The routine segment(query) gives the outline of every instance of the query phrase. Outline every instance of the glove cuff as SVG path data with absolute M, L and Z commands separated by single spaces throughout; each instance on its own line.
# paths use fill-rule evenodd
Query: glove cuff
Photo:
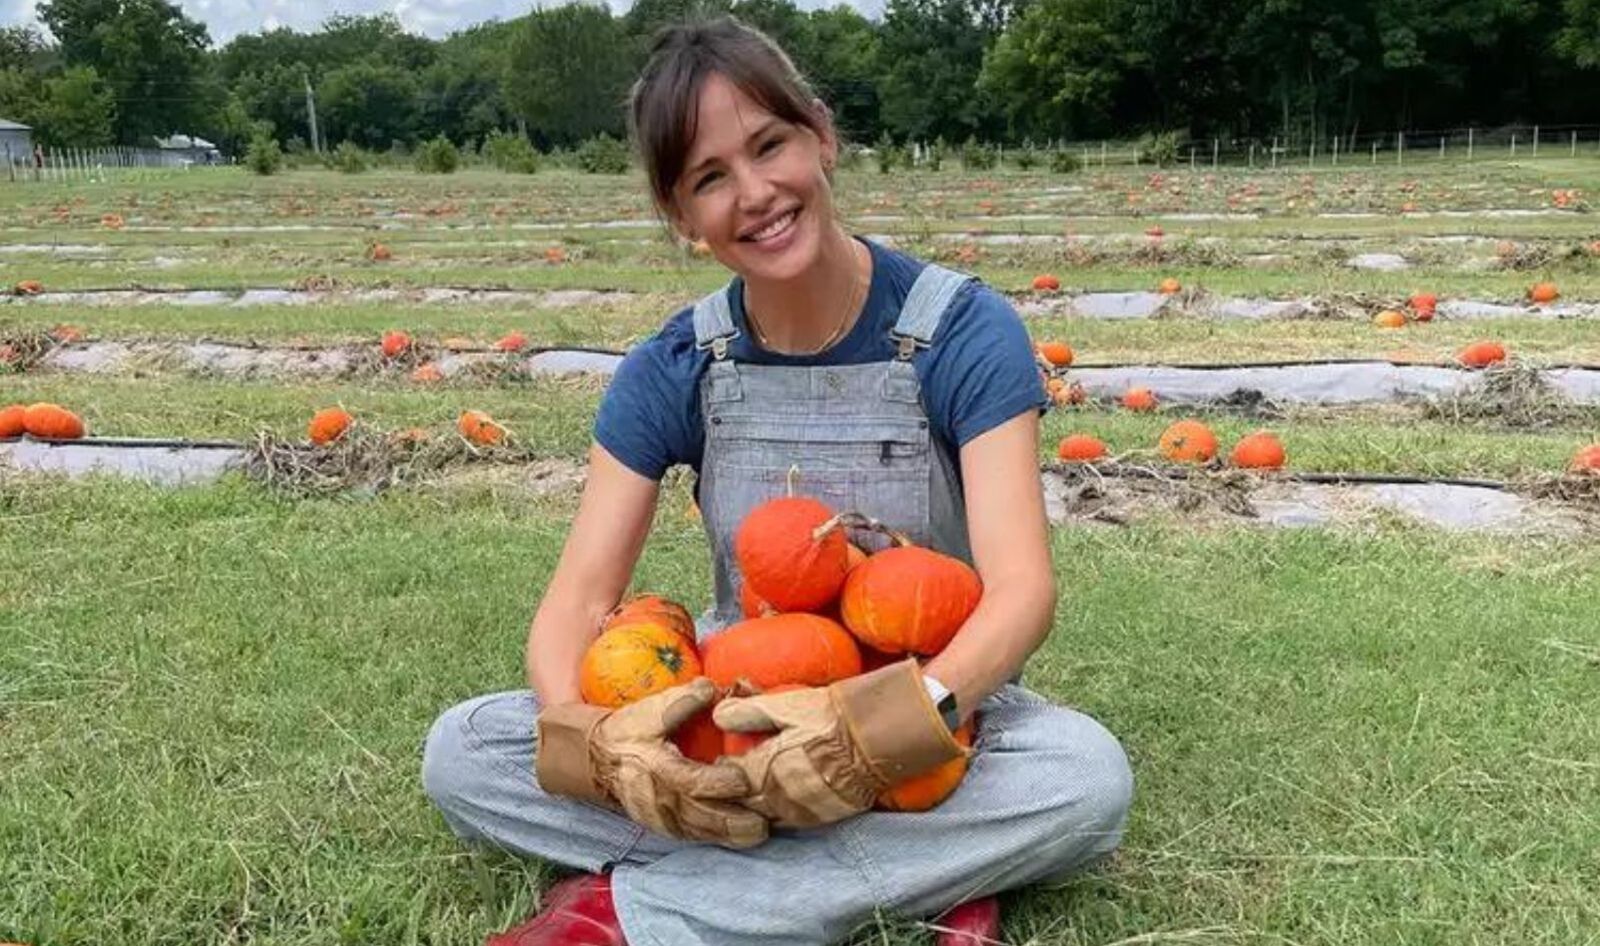
M 579 703 L 566 703 L 543 708 L 537 718 L 537 738 L 535 772 L 539 786 L 550 794 L 570 797 L 607 807 L 615 807 L 615 802 L 601 785 L 590 751 L 590 745 L 596 728 L 612 711 L 606 708 Z
M 913 657 L 903 661 L 829 686 L 838 712 L 882 789 L 923 773 L 967 753 L 955 740 L 924 686 L 919 665 Z

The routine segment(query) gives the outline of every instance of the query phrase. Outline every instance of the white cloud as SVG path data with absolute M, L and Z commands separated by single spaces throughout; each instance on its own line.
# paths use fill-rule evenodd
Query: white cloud
M 205 24 L 215 45 L 221 45 L 238 35 L 283 26 L 304 32 L 314 30 L 335 13 L 367 15 L 385 12 L 394 12 L 406 29 L 435 38 L 490 19 L 508 20 L 523 15 L 536 4 L 530 0 L 250 0 L 175 0 L 188 16 Z M 0 0 L 0 25 L 38 24 L 33 0 Z M 883 0 L 848 0 L 867 15 L 874 16 L 882 9 Z M 829 6 L 845 0 L 797 0 L 802 8 Z M 613 10 L 620 12 L 631 5 L 632 0 L 607 0 Z

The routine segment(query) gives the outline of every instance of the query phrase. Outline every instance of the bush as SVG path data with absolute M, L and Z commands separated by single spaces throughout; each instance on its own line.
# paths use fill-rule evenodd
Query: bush
M 625 174 L 630 168 L 630 158 L 627 146 L 622 142 L 603 133 L 584 142 L 577 148 L 576 159 L 579 167 L 588 174 Z
M 328 166 L 339 171 L 349 174 L 361 173 L 369 170 L 372 164 L 372 158 L 364 149 L 350 141 L 344 141 L 339 144 L 331 154 L 327 162 Z
M 910 166 L 909 155 L 894 144 L 888 133 L 884 132 L 880 137 L 874 147 L 875 159 L 880 173 L 890 173 L 897 165 Z
M 964 168 L 968 170 L 989 170 L 994 168 L 997 160 L 995 150 L 990 146 L 978 143 L 975 138 L 969 137 L 962 147 L 962 163 Z
M 1169 131 L 1156 134 L 1148 133 L 1141 137 L 1138 143 L 1139 161 L 1143 163 L 1152 163 L 1159 167 L 1164 167 L 1176 163 L 1179 144 L 1178 133 Z
M 537 152 L 529 141 L 521 135 L 494 130 L 484 141 L 481 150 L 484 157 L 495 167 L 503 171 L 528 174 L 535 173 L 539 166 L 539 157 Z
M 841 143 L 838 159 L 838 165 L 839 169 L 854 170 L 860 166 L 862 154 L 861 148 L 855 144 L 847 143 Z
M 932 144 L 928 146 L 925 152 L 925 162 L 928 169 L 932 171 L 940 171 L 945 157 L 948 152 L 948 146 L 941 135 Z
M 1082 161 L 1080 155 L 1075 151 L 1064 149 L 1057 149 L 1050 152 L 1049 167 L 1052 172 L 1062 174 L 1079 172 L 1082 167 Z
M 1022 170 L 1030 170 L 1039 163 L 1039 156 L 1031 141 L 1025 141 L 1022 146 L 1012 153 L 1012 160 L 1016 167 Z
M 454 173 L 461 164 L 461 156 L 455 145 L 442 134 L 422 144 L 416 153 L 414 161 L 417 171 L 425 173 Z
M 249 142 L 245 157 L 245 164 L 250 170 L 259 175 L 270 175 L 283 168 L 284 156 L 276 139 L 269 135 L 257 133 Z

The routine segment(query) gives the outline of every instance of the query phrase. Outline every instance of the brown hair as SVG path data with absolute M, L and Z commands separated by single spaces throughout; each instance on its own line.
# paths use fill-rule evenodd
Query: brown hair
M 630 93 L 629 131 L 646 170 L 656 204 L 662 211 L 672 206 L 672 190 L 683 173 L 697 129 L 699 92 L 708 75 L 719 73 L 772 114 L 792 124 L 804 126 L 821 136 L 830 126 L 826 108 L 819 109 L 814 92 L 781 48 L 770 37 L 729 15 L 666 27 L 655 35 L 649 58 Z

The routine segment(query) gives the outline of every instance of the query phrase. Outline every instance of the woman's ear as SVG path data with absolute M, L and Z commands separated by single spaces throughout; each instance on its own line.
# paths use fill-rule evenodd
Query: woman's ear
M 827 104 L 819 98 L 813 98 L 813 107 L 820 118 L 818 134 L 821 160 L 824 171 L 831 173 L 837 165 L 839 150 L 838 138 L 832 111 Z

